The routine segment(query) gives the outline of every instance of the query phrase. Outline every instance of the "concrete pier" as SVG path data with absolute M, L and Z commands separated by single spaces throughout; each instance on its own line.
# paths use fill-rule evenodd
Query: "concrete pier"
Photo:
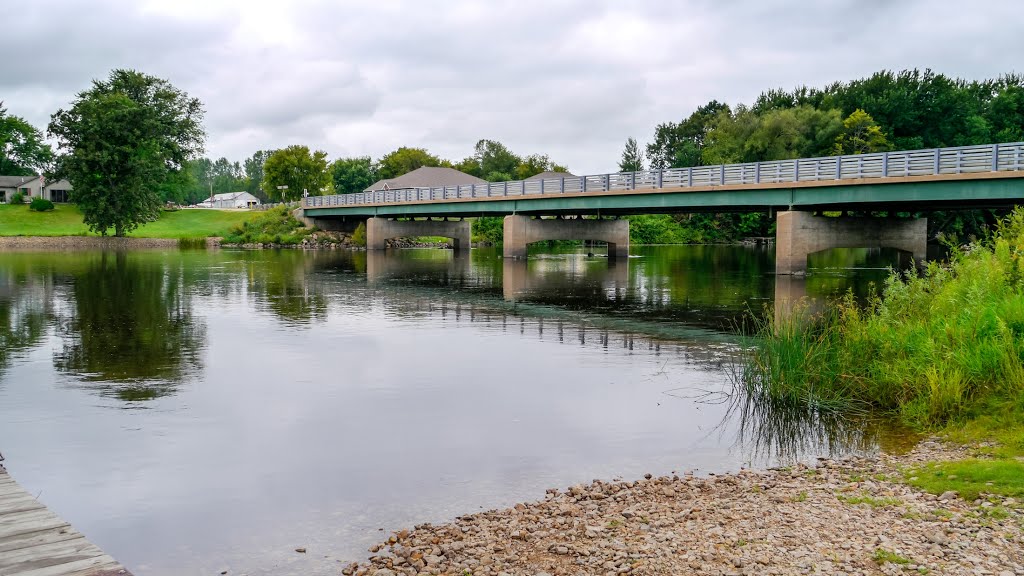
M 629 224 L 627 220 L 571 219 L 566 220 L 533 218 L 520 215 L 509 215 L 504 218 L 503 254 L 505 258 L 526 258 L 528 244 L 541 241 L 554 240 L 594 240 L 608 243 L 608 258 L 627 258 L 629 253 Z
M 428 236 L 438 236 L 451 239 L 455 251 L 466 250 L 470 249 L 471 233 L 470 221 L 464 219 L 458 221 L 410 220 L 404 221 L 373 217 L 366 220 L 367 250 L 383 250 L 386 246 L 386 240 L 394 238 Z
M 807 267 L 807 256 L 812 253 L 833 248 L 888 247 L 910 252 L 916 261 L 926 260 L 927 238 L 927 219 L 857 218 L 834 218 L 813 216 L 810 212 L 796 211 L 778 212 L 776 239 L 776 274 L 806 273 Z

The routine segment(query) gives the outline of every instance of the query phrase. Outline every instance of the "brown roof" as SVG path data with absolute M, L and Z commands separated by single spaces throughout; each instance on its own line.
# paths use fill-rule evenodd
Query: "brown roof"
M 463 185 L 481 184 L 487 181 L 454 169 L 445 167 L 422 167 L 395 178 L 380 180 L 364 190 L 365 192 L 414 188 L 424 188 Z
M 566 178 L 571 178 L 576 176 L 568 172 L 564 172 L 546 171 L 527 178 L 525 179 L 528 181 L 533 181 L 545 179 Z

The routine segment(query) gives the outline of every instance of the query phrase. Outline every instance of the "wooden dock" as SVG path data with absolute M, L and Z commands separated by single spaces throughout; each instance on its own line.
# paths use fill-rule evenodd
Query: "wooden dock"
M 91 543 L 80 533 L 52 512 L 15 482 L 0 465 L 0 576 L 132 576 L 118 562 Z

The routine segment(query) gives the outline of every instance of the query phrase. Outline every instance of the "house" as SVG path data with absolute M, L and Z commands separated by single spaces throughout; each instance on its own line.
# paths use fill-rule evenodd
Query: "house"
M 50 183 L 46 183 L 43 188 L 43 197 L 57 203 L 65 203 L 70 201 L 70 194 L 72 190 L 71 184 L 67 179 L 62 179 Z
M 23 194 L 27 200 L 31 197 L 40 196 L 43 185 L 43 181 L 41 177 L 37 176 L 0 176 L 0 201 L 6 203 L 14 194 L 19 192 Z
M 208 207 L 220 209 L 242 209 L 255 207 L 261 204 L 260 200 L 253 195 L 244 191 L 236 192 L 223 193 L 214 195 L 211 202 L 208 200 L 200 205 L 210 202 Z
M 15 192 L 21 192 L 25 197 L 26 201 L 34 197 L 39 197 L 56 202 L 68 202 L 72 186 L 66 179 L 58 180 L 47 184 L 44 177 L 34 176 L 0 176 L 0 202 L 6 202 Z
M 481 184 L 486 184 L 485 180 L 452 168 L 442 167 L 422 167 L 395 178 L 380 180 L 363 191 L 365 192 L 405 190 L 409 189 Z

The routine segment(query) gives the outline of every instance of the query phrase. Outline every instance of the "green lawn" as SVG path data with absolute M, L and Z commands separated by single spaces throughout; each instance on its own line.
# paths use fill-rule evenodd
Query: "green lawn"
M 146 224 L 132 232 L 129 236 L 156 238 L 173 238 L 219 236 L 225 235 L 230 227 L 250 219 L 259 212 L 191 209 L 168 212 L 162 212 L 160 220 Z M 55 210 L 41 213 L 30 211 L 28 207 L 2 204 L 0 208 L 0 236 L 60 236 L 97 235 L 88 231 L 82 220 L 82 214 L 74 205 L 58 204 Z

